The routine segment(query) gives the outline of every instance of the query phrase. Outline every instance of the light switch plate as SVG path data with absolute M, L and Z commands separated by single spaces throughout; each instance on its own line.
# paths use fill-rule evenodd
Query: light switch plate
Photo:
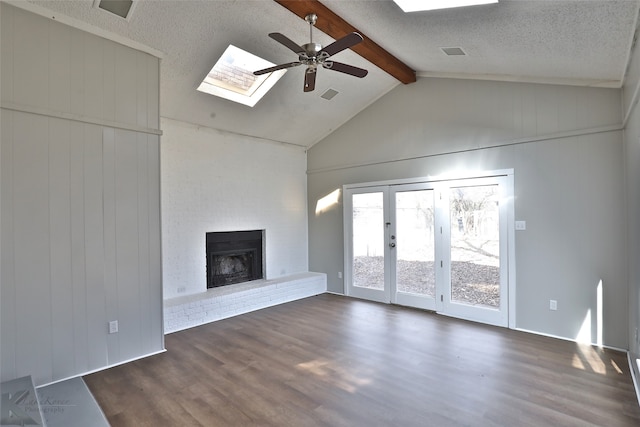
M 515 221 L 515 230 L 526 230 L 526 221 Z

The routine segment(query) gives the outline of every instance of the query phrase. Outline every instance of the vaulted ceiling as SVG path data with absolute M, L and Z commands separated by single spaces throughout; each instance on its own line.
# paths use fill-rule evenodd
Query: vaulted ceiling
M 303 93 L 304 67 L 291 68 L 266 96 L 252 108 L 198 92 L 196 88 L 230 43 L 277 64 L 297 60 L 295 54 L 267 36 L 278 31 L 299 44 L 308 43 L 309 27 L 305 21 L 273 0 L 138 0 L 129 19 L 125 20 L 95 7 L 94 0 L 29 0 L 30 7 L 44 13 L 62 14 L 161 52 L 161 116 L 259 138 L 310 147 L 402 82 L 350 50 L 336 54 L 335 60 L 368 69 L 370 74 L 361 79 L 319 68 L 315 92 Z M 436 77 L 470 78 L 608 87 L 621 87 L 636 26 L 639 6 L 639 0 L 500 0 L 499 4 L 405 14 L 392 0 L 321 0 L 322 4 L 416 72 L 417 78 Z M 326 45 L 335 40 L 321 31 L 315 31 L 314 41 Z M 466 55 L 447 56 L 442 47 L 459 47 Z M 331 101 L 320 97 L 329 88 L 339 92 Z

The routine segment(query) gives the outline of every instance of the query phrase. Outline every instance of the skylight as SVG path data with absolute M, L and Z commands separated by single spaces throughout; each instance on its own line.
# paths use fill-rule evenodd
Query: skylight
M 259 76 L 253 75 L 253 71 L 270 67 L 276 65 L 272 63 L 232 45 L 228 47 L 197 89 L 199 91 L 240 103 L 252 107 L 267 93 L 284 74 L 286 70 L 280 70 Z
M 498 0 L 393 0 L 404 12 L 409 12 L 424 11 L 440 9 L 460 7 L 485 4 L 498 3 Z

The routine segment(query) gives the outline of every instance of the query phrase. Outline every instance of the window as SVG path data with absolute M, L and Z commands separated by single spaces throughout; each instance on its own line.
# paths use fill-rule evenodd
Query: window
M 257 70 L 266 68 L 276 65 L 259 57 L 234 46 L 230 45 L 196 90 L 217 96 L 252 107 L 267 93 L 284 74 L 287 70 L 280 70 L 267 74 L 256 76 L 252 73 Z

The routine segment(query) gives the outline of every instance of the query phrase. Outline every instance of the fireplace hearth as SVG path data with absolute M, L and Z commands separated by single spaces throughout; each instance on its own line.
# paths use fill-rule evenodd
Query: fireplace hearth
M 264 230 L 253 230 L 249 231 L 213 232 L 206 233 L 207 286 L 208 289 L 232 284 L 264 279 Z

